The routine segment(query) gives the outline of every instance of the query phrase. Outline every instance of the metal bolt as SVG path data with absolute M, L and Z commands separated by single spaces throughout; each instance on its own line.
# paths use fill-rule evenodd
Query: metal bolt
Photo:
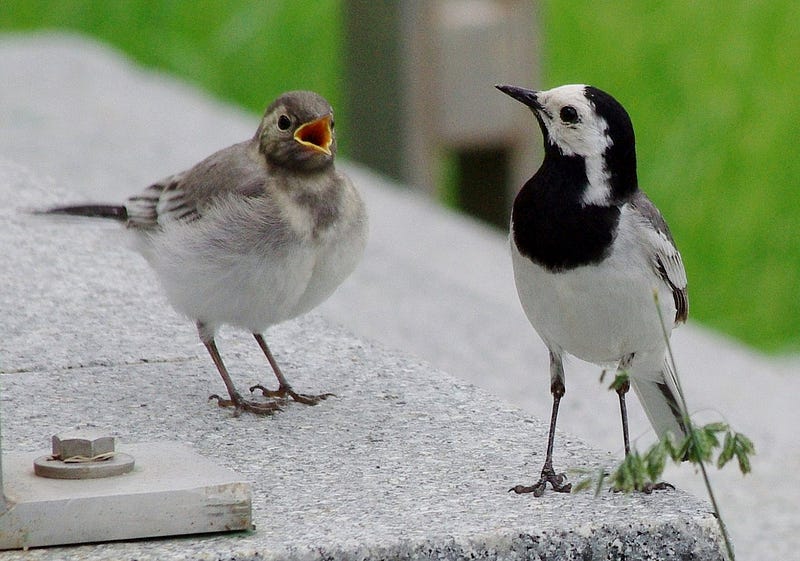
M 85 429 L 63 432 L 52 437 L 52 455 L 41 456 L 34 461 L 34 471 L 37 476 L 59 479 L 93 479 L 119 475 L 130 472 L 134 466 L 134 458 L 127 454 L 115 452 L 115 438 L 100 431 Z
M 115 437 L 96 431 L 91 431 L 87 430 L 81 431 L 74 430 L 57 434 L 52 437 L 52 451 L 53 457 L 62 461 L 72 458 L 83 458 L 87 459 L 96 458 L 108 454 L 113 453 L 115 449 Z

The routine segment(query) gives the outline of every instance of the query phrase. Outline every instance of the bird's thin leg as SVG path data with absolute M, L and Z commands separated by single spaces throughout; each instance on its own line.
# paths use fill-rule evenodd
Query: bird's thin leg
M 308 395 L 295 392 L 284 376 L 280 368 L 272 354 L 263 336 L 258 333 L 254 333 L 253 335 L 266 357 L 279 383 L 279 390 L 269 390 L 261 384 L 254 385 L 250 389 L 251 393 L 257 389 L 261 390 L 264 395 L 270 397 L 284 398 L 288 395 L 292 400 L 309 405 L 314 405 L 325 399 L 335 395 L 328 393 L 317 395 Z
M 629 429 L 626 402 L 626 395 L 630 389 L 630 382 L 627 378 L 625 382 L 619 385 L 616 390 L 619 400 L 621 419 L 622 424 L 624 448 L 626 457 L 630 454 L 630 450 Z M 627 372 L 634 355 L 631 354 L 624 357 L 620 363 L 618 368 L 618 372 Z
M 630 449 L 629 430 L 627 412 L 625 397 L 630 388 L 630 382 L 625 382 L 616 390 L 618 395 L 619 400 L 623 434 L 624 448 L 626 457 L 630 454 Z
M 231 399 L 224 399 L 217 394 L 212 394 L 208 399 L 216 399 L 220 407 L 234 407 L 236 416 L 240 415 L 242 411 L 247 411 L 255 414 L 268 415 L 280 410 L 279 404 L 272 402 L 263 403 L 250 401 L 243 398 L 236 389 L 220 355 L 213 337 L 209 338 L 202 337 L 203 328 L 198 326 L 201 333 L 201 338 L 211 357 L 225 385 Z
M 630 389 L 630 381 L 628 379 L 616 389 L 619 398 L 620 410 L 622 423 L 624 447 L 626 458 L 630 453 L 629 428 L 625 396 Z M 674 489 L 674 486 L 666 482 L 649 482 L 644 484 L 640 490 L 646 494 L 650 494 L 655 490 Z M 621 362 L 619 368 L 620 371 L 625 371 L 629 368 L 634 356 L 635 355 L 631 354 L 625 357 Z
M 553 402 L 545 461 L 539 481 L 531 486 L 518 485 L 509 490 L 518 494 L 527 493 L 533 493 L 537 498 L 543 495 L 548 481 L 556 492 L 571 492 L 571 484 L 566 483 L 566 474 L 556 474 L 552 464 L 552 458 L 559 403 L 565 392 L 563 365 L 561 357 L 550 350 L 551 382 L 551 392 L 553 396 Z

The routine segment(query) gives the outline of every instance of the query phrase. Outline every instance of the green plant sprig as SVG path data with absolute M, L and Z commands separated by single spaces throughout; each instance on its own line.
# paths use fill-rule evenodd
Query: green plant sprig
M 602 469 L 594 476 L 586 477 L 573 486 L 573 493 L 593 487 L 596 495 L 600 493 L 606 480 L 610 481 L 612 491 L 629 493 L 636 491 L 648 493 L 659 486 L 668 458 L 677 464 L 687 461 L 699 467 L 723 537 L 729 560 L 735 561 L 735 554 L 706 470 L 706 463 L 714 463 L 720 470 L 735 458 L 741 473 L 745 475 L 751 471 L 750 457 L 755 454 L 755 445 L 746 435 L 732 430 L 728 424 L 723 422 L 714 422 L 699 426 L 695 425 L 688 414 L 689 410 L 678 374 L 668 334 L 664 325 L 662 312 L 658 304 L 658 295 L 654 292 L 654 299 L 667 346 L 668 359 L 673 366 L 678 395 L 682 406 L 687 435 L 679 441 L 671 432 L 648 448 L 644 455 L 633 448 L 622 462 L 609 473 Z M 629 382 L 629 374 L 625 371 L 619 371 L 609 386 L 610 390 L 616 391 Z M 607 372 L 604 371 L 599 379 L 602 383 Z

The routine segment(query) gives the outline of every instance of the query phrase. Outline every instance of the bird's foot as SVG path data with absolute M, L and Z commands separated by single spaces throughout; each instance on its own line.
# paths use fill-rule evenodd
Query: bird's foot
M 270 415 L 281 410 L 280 403 L 276 401 L 259 402 L 246 400 L 237 393 L 229 399 L 225 399 L 217 394 L 213 394 L 209 396 L 209 400 L 216 400 L 219 407 L 234 407 L 234 416 L 238 417 L 244 411 L 259 415 Z
M 646 483 L 640 491 L 646 494 L 650 494 L 654 491 L 659 490 L 667 490 L 669 489 L 674 490 L 675 488 L 672 484 L 665 482 L 658 482 L 656 483 Z
M 674 490 L 675 488 L 672 484 L 665 482 L 649 482 L 643 484 L 640 488 L 636 488 L 635 490 L 649 495 L 654 491 L 661 490 Z M 621 492 L 624 490 L 612 487 L 612 491 L 617 492 Z
M 572 487 L 571 483 L 566 483 L 567 478 L 565 474 L 557 474 L 551 469 L 549 470 L 543 470 L 540 479 L 536 484 L 529 486 L 518 485 L 508 490 L 520 494 L 532 493 L 536 497 L 541 497 L 544 493 L 548 482 L 555 492 L 567 493 L 571 492 Z
M 301 394 L 296 392 L 289 386 L 282 386 L 277 390 L 270 390 L 259 383 L 249 388 L 251 393 L 256 390 L 260 390 L 264 396 L 275 399 L 286 400 L 287 396 L 294 401 L 308 405 L 315 405 L 329 397 L 335 397 L 335 394 L 327 393 L 316 395 Z

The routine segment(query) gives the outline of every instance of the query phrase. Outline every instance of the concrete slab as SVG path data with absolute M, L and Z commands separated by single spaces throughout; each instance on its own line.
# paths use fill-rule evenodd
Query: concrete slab
M 47 479 L 35 475 L 32 466 L 35 459 L 48 455 L 50 451 L 4 453 L 4 492 L 12 507 L 6 512 L 0 511 L 0 549 L 18 549 L 43 546 L 163 537 L 251 529 L 251 487 L 235 473 L 210 461 L 182 443 L 169 442 L 122 445 L 118 453 L 136 461 L 135 468 L 129 473 L 113 477 L 84 480 Z
M 252 483 L 254 532 L 241 535 L 130 542 L 4 553 L 4 559 L 185 559 L 189 558 L 278 559 L 464 558 L 474 555 L 490 558 L 573 556 L 679 559 L 690 554 L 705 559 L 721 559 L 718 530 L 707 504 L 682 491 L 629 496 L 610 493 L 549 496 L 545 501 L 508 493 L 508 488 L 536 477 L 540 462 L 532 447 L 539 451 L 548 427 L 470 384 L 465 384 L 419 360 L 358 339 L 315 315 L 274 327 L 267 335 L 288 376 L 298 390 L 335 392 L 336 396 L 313 408 L 295 404 L 270 419 L 247 415 L 237 418 L 206 399 L 223 388 L 207 357 L 189 353 L 184 337 L 194 329 L 157 298 L 143 299 L 142 286 L 155 284 L 142 258 L 115 260 L 118 253 L 103 222 L 89 220 L 78 223 L 25 214 L 21 209 L 40 206 L 53 197 L 48 186 L 14 164 L 0 163 L 0 200 L 17 199 L 0 212 L 0 243 L 6 250 L 5 303 L 25 310 L 33 300 L 40 316 L 12 313 L 4 327 L 15 337 L 0 336 L 2 342 L 2 440 L 8 450 L 38 451 L 52 435 L 77 425 L 92 425 L 130 442 L 177 440 L 241 474 Z M 250 335 L 225 331 L 218 344 L 239 387 L 272 380 L 264 359 Z M 613 459 L 562 433 L 556 460 L 561 466 L 594 470 L 607 465 Z M 124 319 L 146 318 L 153 327 L 132 331 Z M 45 324 L 52 335 L 36 334 L 36 326 Z M 118 277 L 106 278 L 105 268 L 117 269 Z M 102 321 L 109 314 L 120 318 L 119 323 Z
M 352 164 L 346 166 L 364 191 L 372 220 L 372 233 L 365 260 L 350 280 L 318 311 L 326 318 L 381 344 L 419 357 L 544 419 L 549 415 L 546 352 L 525 319 L 516 299 L 504 235 L 434 206 L 405 189 Z M 258 117 L 221 104 L 166 76 L 140 69 L 110 50 L 84 39 L 61 35 L 0 36 L 0 71 L 11 80 L 0 92 L 0 153 L 34 170 L 37 184 L 45 173 L 52 176 L 45 189 L 54 199 L 118 201 L 159 177 L 190 165 L 214 150 L 251 135 Z M 791 558 L 800 547 L 800 441 L 795 437 L 800 415 L 793 398 L 800 393 L 799 357 L 768 358 L 690 322 L 672 337 L 691 407 L 702 414 L 725 419 L 755 440 L 758 450 L 752 475 L 743 478 L 730 470 L 711 473 L 741 558 Z M 156 346 L 157 361 L 191 362 L 204 353 L 194 342 L 194 333 L 176 316 L 162 318 L 161 325 L 152 325 L 146 317 L 119 317 L 111 297 L 95 296 L 102 308 L 84 305 L 82 314 L 101 330 L 87 329 L 79 340 L 69 328 L 64 333 L 34 320 L 48 310 L 31 299 L 23 310 L 0 290 L 3 312 L 14 309 L 11 335 L 31 340 L 25 348 L 7 342 L 0 352 L 0 362 L 10 351 L 22 369 L 66 365 L 70 353 L 58 348 L 48 349 L 48 339 L 59 337 L 81 350 L 88 364 L 103 365 L 117 356 L 137 362 L 137 332 L 155 331 L 159 341 L 178 338 L 174 347 Z M 558 426 L 602 449 L 622 455 L 615 396 L 598 385 L 598 369 L 575 360 L 567 365 L 567 392 Z M 631 400 L 631 419 L 638 446 L 643 447 L 653 438 L 641 409 Z M 70 231 L 82 247 L 114 246 L 115 225 L 108 225 L 99 240 L 89 233 Z M 671 472 L 668 479 L 700 495 L 704 493 L 698 476 L 690 468 Z M 149 271 L 142 269 L 142 284 L 132 289 L 151 302 L 164 302 Z M 137 257 L 121 252 L 104 257 L 113 263 L 136 262 Z M 105 277 L 89 293 L 118 281 L 112 272 L 97 272 Z M 116 344 L 110 349 L 102 339 L 106 330 L 114 333 Z M 89 254 L 77 269 L 92 265 Z

